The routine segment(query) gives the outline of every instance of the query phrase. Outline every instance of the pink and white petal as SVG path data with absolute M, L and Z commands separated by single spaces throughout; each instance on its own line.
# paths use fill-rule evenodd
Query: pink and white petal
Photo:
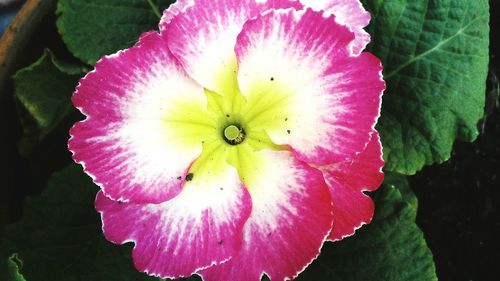
M 163 11 L 163 14 L 159 24 L 160 28 L 166 28 L 173 18 L 179 14 L 184 12 L 187 8 L 193 6 L 195 2 L 195 0 L 177 0 L 176 2 L 171 4 L 168 8 Z
M 276 144 L 289 145 L 301 160 L 316 165 L 324 165 L 349 159 L 364 150 L 380 112 L 381 98 L 385 85 L 382 79 L 382 66 L 379 59 L 368 53 L 363 53 L 358 56 L 351 55 L 348 47 L 355 36 L 344 26 L 340 25 L 330 18 L 326 18 L 320 13 L 309 9 L 300 11 L 288 10 L 272 11 L 247 22 L 239 36 L 236 47 L 239 68 L 238 80 L 242 94 L 246 96 L 248 101 L 244 116 L 249 116 L 248 127 L 264 129 Z
M 160 24 L 160 30 L 167 35 L 169 48 L 172 52 L 182 63 L 189 74 L 204 87 L 220 94 L 232 93 L 236 85 L 236 72 L 237 68 L 234 50 L 237 35 L 246 21 L 270 9 L 275 9 L 292 7 L 301 8 L 302 6 L 298 1 L 288 0 L 243 0 L 239 1 L 229 0 L 196 0 L 192 5 L 183 0 L 179 5 L 183 12 L 172 17 L 173 12 L 167 12 Z
M 374 204 L 371 198 L 362 192 L 377 190 L 383 181 L 384 176 L 382 169 L 384 165 L 384 161 L 382 157 L 382 148 L 378 133 L 374 130 L 372 137 L 365 150 L 352 160 L 318 168 L 322 171 L 330 190 L 334 209 L 334 225 L 328 239 L 332 241 L 340 240 L 351 235 L 364 224 L 369 224 L 373 218 L 374 208 Z
M 294 278 L 319 255 L 322 246 L 330 231 L 332 224 L 332 206 L 329 192 L 319 171 L 294 158 L 291 152 L 283 151 L 268 151 L 262 150 L 253 160 L 248 162 L 244 170 L 249 173 L 240 171 L 252 198 L 252 212 L 244 227 L 242 248 L 232 259 L 224 263 L 198 272 L 206 281 L 260 281 L 263 274 L 268 275 L 272 281 L 277 281 Z
M 384 165 L 384 161 L 382 155 L 382 147 L 379 135 L 377 131 L 373 131 L 371 135 L 370 141 L 364 151 L 351 160 L 346 161 L 326 166 L 321 167 L 322 170 L 326 171 L 338 180 L 344 183 L 354 189 L 361 191 L 376 191 L 384 179 L 384 175 L 382 169 Z
M 158 203 L 170 199 L 179 193 L 183 182 L 179 180 L 185 175 L 190 165 L 201 153 L 201 142 L 205 134 L 213 131 L 215 127 L 207 116 L 207 103 L 203 88 L 190 79 L 168 49 L 165 40 L 155 31 L 143 35 L 134 47 L 103 58 L 96 64 L 95 69 L 83 78 L 72 97 L 72 103 L 88 118 L 74 125 L 70 132 L 71 137 L 68 144 L 74 160 L 83 165 L 85 170 L 102 189 L 107 196 L 115 200 L 149 203 Z
M 355 33 L 355 39 L 351 44 L 352 51 L 354 54 L 358 54 L 362 52 L 370 41 L 370 35 L 363 29 L 369 24 L 371 17 L 370 13 L 365 10 L 362 4 L 359 0 L 300 0 L 305 7 L 309 7 L 316 11 L 324 11 L 324 15 L 328 16 L 330 15 L 334 15 L 337 22 L 348 27 L 351 31 Z
M 220 171 L 222 175 L 208 180 L 202 178 L 196 182 L 196 176 L 187 184 L 179 195 L 173 199 L 160 204 L 142 204 L 117 202 L 106 197 L 102 192 L 98 193 L 95 205 L 102 217 L 104 235 L 109 240 L 118 244 L 129 242 L 134 242 L 133 257 L 134 264 L 138 270 L 154 276 L 165 278 L 176 278 L 189 276 L 201 269 L 225 262 L 237 253 L 241 247 L 243 226 L 251 211 L 251 199 L 246 189 L 240 181 L 235 169 L 226 164 L 226 168 Z

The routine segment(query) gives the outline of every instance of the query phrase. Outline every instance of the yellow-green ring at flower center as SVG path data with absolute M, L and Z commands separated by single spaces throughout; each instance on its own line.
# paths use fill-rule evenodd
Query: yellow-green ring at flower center
M 237 126 L 233 125 L 230 125 L 225 128 L 224 133 L 225 137 L 229 140 L 233 140 L 237 139 L 240 134 L 240 130 Z
M 235 124 L 231 124 L 231 125 L 226 126 L 224 130 L 223 131 L 223 135 L 224 139 L 227 143 L 231 145 L 235 145 L 239 144 L 243 142 L 245 138 L 245 131 L 240 126 Z

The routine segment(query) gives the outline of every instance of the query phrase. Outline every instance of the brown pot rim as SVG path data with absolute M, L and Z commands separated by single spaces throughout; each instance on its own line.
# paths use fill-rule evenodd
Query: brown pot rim
M 45 16 L 52 11 L 56 4 L 56 0 L 27 0 L 16 15 L 9 26 L 5 29 L 4 33 L 0 39 L 0 99 L 5 98 L 3 90 L 7 81 L 11 75 L 13 65 L 20 51 L 22 51 L 28 43 L 36 28 Z

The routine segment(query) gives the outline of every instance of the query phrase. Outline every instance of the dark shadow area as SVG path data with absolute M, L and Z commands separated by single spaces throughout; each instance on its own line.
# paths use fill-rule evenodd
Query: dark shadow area
M 2 174 L 2 185 L 0 189 L 4 189 L 1 194 L 6 198 L 1 198 L 0 231 L 0 243 L 3 225 L 19 220 L 22 216 L 23 203 L 25 196 L 39 193 L 50 175 L 54 172 L 67 166 L 71 161 L 70 153 L 66 148 L 66 142 L 69 136 L 68 132 L 70 127 L 79 116 L 72 116 L 63 121 L 56 130 L 50 133 L 36 149 L 27 157 L 22 157 L 17 150 L 17 146 L 22 134 L 22 130 L 18 115 L 22 112 L 14 96 L 14 89 L 13 80 L 9 79 L 2 90 L 2 96 L 1 115 L 6 121 L 4 126 L 6 130 L 2 136 L 0 144 L 9 148 L 9 155 L 4 155 L 1 164 L 5 177 Z M 34 63 L 42 54 L 45 48 L 51 49 L 58 57 L 67 61 L 76 61 L 66 48 L 59 35 L 55 24 L 56 18 L 54 12 L 45 17 L 36 30 L 28 45 L 19 53 L 23 54 L 16 59 L 13 69 L 18 70 Z M 15 71 L 8 75 L 13 76 Z

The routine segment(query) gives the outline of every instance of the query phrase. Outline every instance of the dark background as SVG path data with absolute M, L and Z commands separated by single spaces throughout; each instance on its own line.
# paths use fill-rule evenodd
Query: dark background
M 493 89 L 499 85 L 494 75 L 500 76 L 500 26 L 497 19 L 500 15 L 500 0 L 491 0 L 491 61 L 489 83 L 489 90 L 487 94 L 486 118 L 479 126 L 481 134 L 474 144 L 456 142 L 451 160 L 445 164 L 430 166 L 410 178 L 411 186 L 419 198 L 419 205 L 417 221 L 424 233 L 428 244 L 434 255 L 439 281 L 500 281 L 500 109 L 498 105 L 498 92 Z M 25 196 L 39 193 L 44 183 L 53 171 L 64 167 L 71 162 L 70 156 L 66 149 L 65 137 L 69 128 L 77 116 L 73 115 L 66 119 L 60 127 L 42 142 L 43 149 L 36 149 L 30 157 L 24 159 L 13 149 L 11 167 L 0 167 L 7 170 L 11 176 L 2 181 L 3 188 L 12 186 L 0 204 L 8 203 L 1 208 L 0 231 L 2 223 L 16 221 L 22 217 L 22 203 Z M 65 48 L 58 35 L 55 26 L 55 17 L 52 15 L 47 18 L 40 27 L 18 67 L 22 67 L 30 64 L 40 56 L 44 47 L 48 47 L 64 58 L 71 60 L 72 58 Z M 7 100 L 8 105 L 2 115 L 6 114 L 12 124 L 7 136 L 2 136 L 1 145 L 9 145 L 14 148 L 22 132 L 17 120 L 16 105 L 13 100 Z M 51 158 L 51 165 L 43 165 Z M 12 91 L 11 84 L 6 91 Z

